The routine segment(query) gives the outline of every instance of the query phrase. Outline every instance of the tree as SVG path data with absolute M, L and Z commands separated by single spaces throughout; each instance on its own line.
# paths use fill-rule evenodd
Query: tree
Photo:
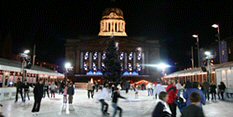
M 104 78 L 108 81 L 110 81 L 116 84 L 116 85 L 120 83 L 121 79 L 121 66 L 118 54 L 118 51 L 116 46 L 116 42 L 114 40 L 110 40 L 109 43 L 109 44 L 106 50 L 106 57 L 104 61 L 105 66 L 104 69 L 105 73 L 104 71 Z

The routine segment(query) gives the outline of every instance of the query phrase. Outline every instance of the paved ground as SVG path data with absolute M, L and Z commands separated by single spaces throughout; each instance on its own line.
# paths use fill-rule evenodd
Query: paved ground
M 38 117 L 100 117 L 102 116 L 100 112 L 100 103 L 97 103 L 96 99 L 87 99 L 87 92 L 84 90 L 76 90 L 76 93 L 74 97 L 74 101 L 73 108 L 75 109 L 74 111 L 70 111 L 67 109 L 66 111 L 62 111 L 62 95 L 56 95 L 55 99 L 44 98 L 42 101 L 41 109 L 38 115 Z M 139 94 L 140 94 L 139 99 L 135 99 L 134 97 L 134 93 L 130 92 L 129 94 L 125 94 L 124 92 L 121 93 L 123 96 L 128 97 L 129 100 L 121 100 L 119 101 L 119 105 L 123 108 L 124 112 L 123 113 L 123 117 L 150 117 L 155 105 L 155 101 L 152 97 L 148 97 L 146 91 L 140 91 Z M 14 103 L 14 100 L 11 100 L 0 102 L 4 105 L 3 110 L 3 114 L 7 117 L 31 117 L 33 116 L 31 112 L 31 111 L 33 104 L 33 99 L 31 96 L 31 100 L 25 103 L 20 102 Z M 205 115 L 208 117 L 232 117 L 233 113 L 233 103 L 219 101 L 215 103 L 210 102 L 205 106 L 204 107 Z M 112 109 L 110 100 L 108 103 L 110 104 L 109 109 L 109 111 L 112 115 Z M 178 111 L 177 117 L 179 117 L 180 113 Z

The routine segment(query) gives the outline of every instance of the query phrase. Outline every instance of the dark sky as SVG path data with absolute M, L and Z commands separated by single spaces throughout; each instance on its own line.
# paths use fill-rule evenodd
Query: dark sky
M 20 52 L 25 48 L 31 48 L 34 42 L 37 46 L 37 57 L 42 60 L 61 65 L 64 60 L 64 43 L 66 38 L 74 38 L 78 35 L 92 35 L 97 36 L 99 31 L 99 25 L 104 9 L 111 7 L 117 7 L 122 9 L 124 13 L 124 17 L 126 21 L 126 31 L 129 37 L 140 36 L 150 37 L 152 39 L 160 39 L 162 47 L 161 48 L 161 53 L 163 60 L 168 62 L 173 65 L 176 63 L 177 68 L 184 68 L 191 65 L 190 56 L 190 47 L 195 45 L 195 39 L 191 37 L 193 33 L 198 33 L 200 37 L 200 46 L 203 47 L 207 46 L 215 40 L 216 30 L 210 26 L 214 23 L 220 24 L 221 32 L 221 38 L 233 36 L 233 1 L 227 0 L 116 0 L 112 2 L 114 0 L 66 0 L 62 1 L 58 0 L 40 0 L 36 1 L 28 0 L 29 1 L 23 0 L 14 1 L 8 0 L 1 0 L 0 21 L 0 34 L 3 35 L 10 33 L 13 40 L 13 51 L 15 54 Z

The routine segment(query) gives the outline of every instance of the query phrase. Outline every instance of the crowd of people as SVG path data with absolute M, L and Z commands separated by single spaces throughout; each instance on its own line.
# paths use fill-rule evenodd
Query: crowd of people
M 154 110 L 152 114 L 152 117 L 176 117 L 177 113 L 177 106 L 181 113 L 181 117 L 204 117 L 205 115 L 203 111 L 202 106 L 206 104 L 206 102 L 210 101 L 210 93 L 211 95 L 211 100 L 216 103 L 216 96 L 218 93 L 219 100 L 224 100 L 224 92 L 226 88 L 225 84 L 222 81 L 217 87 L 213 81 L 210 85 L 209 83 L 205 81 L 204 83 L 200 84 L 197 82 L 191 82 L 187 81 L 186 84 L 180 84 L 179 82 L 175 83 L 174 81 L 170 81 L 166 89 L 163 87 L 161 87 L 161 84 L 158 84 L 155 89 L 155 96 L 158 97 L 158 101 Z
M 158 82 L 155 84 L 149 83 L 146 87 L 148 92 L 148 96 L 153 96 L 157 103 L 156 104 L 153 112 L 152 117 L 177 117 L 177 107 L 181 113 L 181 117 L 204 117 L 205 115 L 202 108 L 203 105 L 210 101 L 210 97 L 213 102 L 217 102 L 217 95 L 220 100 L 224 100 L 224 92 L 226 88 L 225 84 L 222 81 L 218 86 L 213 82 L 210 83 L 206 81 L 200 85 L 198 82 L 191 82 L 187 81 L 184 85 L 178 81 L 177 82 L 170 80 L 167 86 L 162 85 L 162 83 Z M 63 104 L 62 109 L 66 110 L 68 103 L 70 111 L 75 109 L 72 106 L 73 100 L 73 96 L 75 92 L 75 89 L 72 81 L 66 80 L 59 81 L 55 81 L 44 79 L 38 79 L 37 83 L 33 85 L 28 83 L 25 79 L 22 83 L 19 78 L 16 85 L 16 91 L 15 102 L 19 101 L 18 100 L 18 95 L 20 94 L 22 102 L 26 102 L 26 99 L 30 101 L 29 91 L 30 93 L 30 87 L 34 88 L 33 89 L 34 99 L 34 103 L 33 107 L 32 112 L 35 113 L 39 112 L 42 98 L 46 98 L 46 94 L 48 98 L 55 98 L 56 93 L 63 95 Z M 99 85 L 97 81 L 93 83 L 90 80 L 87 84 L 87 99 L 94 98 L 94 93 L 99 91 L 101 92 L 96 95 L 96 99 L 101 103 L 101 111 L 104 116 L 108 116 L 111 114 L 108 112 L 109 104 L 105 101 L 110 101 L 111 99 L 113 111 L 113 117 L 115 117 L 119 110 L 119 116 L 122 117 L 123 110 L 118 104 L 118 98 L 127 99 L 127 98 L 120 95 L 120 90 L 125 89 L 127 95 L 129 89 L 133 89 L 135 92 L 135 98 L 138 98 L 138 87 L 135 85 L 130 85 L 130 82 L 125 83 L 124 88 L 118 85 L 109 83 L 104 83 L 103 85 Z M 192 113 L 192 115 L 189 114 Z

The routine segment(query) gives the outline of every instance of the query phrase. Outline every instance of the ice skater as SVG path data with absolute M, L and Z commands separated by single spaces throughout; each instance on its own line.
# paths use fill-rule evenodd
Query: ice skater
M 72 104 L 73 102 L 73 97 L 75 90 L 72 82 L 70 80 L 67 91 L 68 97 L 69 109 L 73 111 L 74 109 Z
M 107 87 L 109 86 L 105 85 L 107 86 L 102 87 L 104 88 L 100 87 L 101 92 L 98 97 L 98 99 L 101 104 L 101 110 L 103 115 L 105 116 L 109 116 L 108 110 L 108 106 L 110 106 L 104 101 L 110 99 L 108 88 Z
M 67 106 L 67 92 L 68 88 L 66 84 L 64 89 L 63 96 L 63 103 L 62 110 L 66 110 Z
M 39 112 L 40 108 L 41 101 L 43 96 L 43 81 L 41 78 L 38 83 L 37 81 L 37 84 L 35 86 L 33 91 L 34 95 L 34 101 L 35 99 L 34 104 L 32 111 L 33 113 L 38 112 Z
M 22 102 L 25 102 L 23 96 L 23 90 L 22 92 L 23 88 L 23 84 L 20 80 L 20 78 L 18 78 L 16 85 L 16 90 L 15 103 L 18 101 L 18 94 L 19 92 L 22 99 Z
M 26 97 L 28 97 L 28 100 L 30 100 L 29 93 L 29 84 L 25 78 L 25 80 L 23 85 L 24 93 L 24 101 L 26 101 Z
M 113 117 L 115 117 L 117 113 L 117 110 L 119 110 L 119 117 L 122 117 L 122 113 L 123 109 L 117 105 L 118 99 L 118 98 L 127 99 L 127 98 L 121 96 L 120 93 L 119 89 L 117 88 L 116 87 L 113 93 L 112 104 L 112 106 L 114 109 Z

